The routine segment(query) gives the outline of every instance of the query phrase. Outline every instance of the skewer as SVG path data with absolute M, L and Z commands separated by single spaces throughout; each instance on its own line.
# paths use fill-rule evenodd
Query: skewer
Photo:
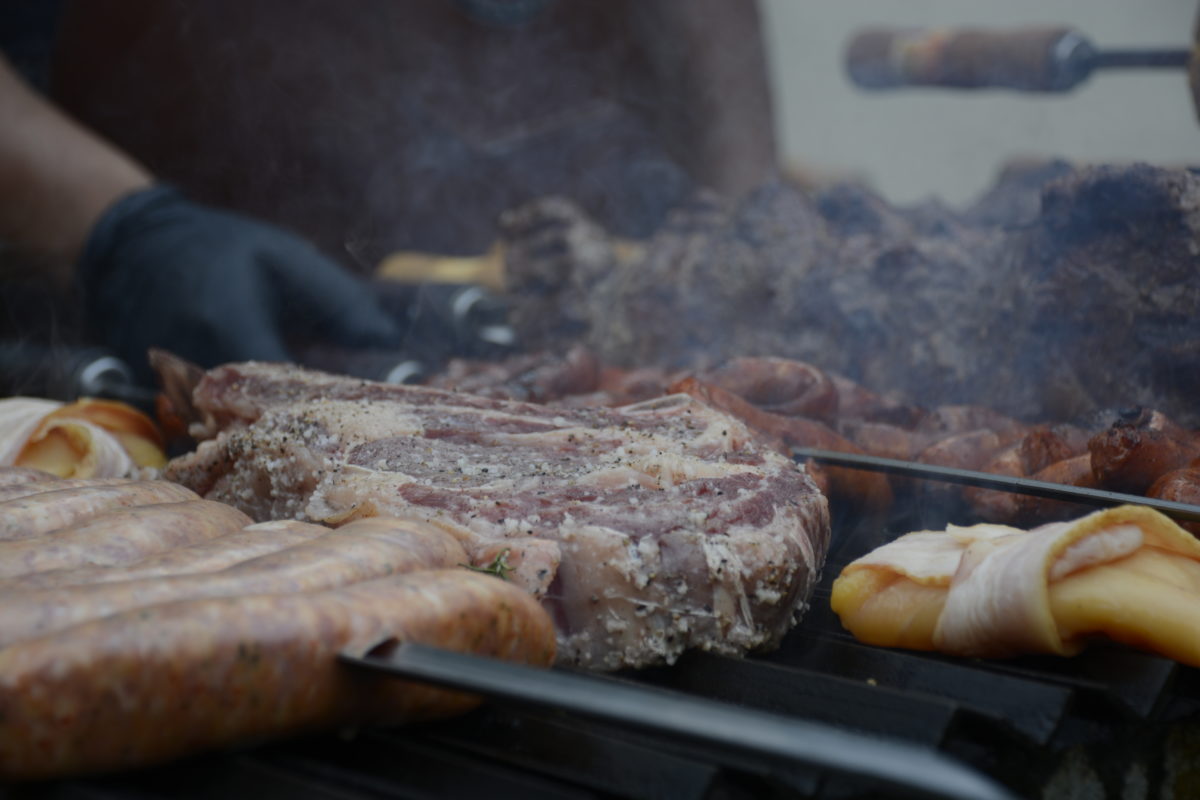
M 1107 507 L 1128 504 L 1145 506 L 1158 511 L 1178 521 L 1200 522 L 1200 506 L 1116 492 L 1063 485 L 1027 478 L 1014 477 L 963 469 L 930 465 L 874 456 L 851 454 L 812 448 L 792 448 L 793 459 L 799 462 L 809 459 L 824 464 L 935 480 L 1040 497 Z
M 1160 69 L 1185 70 L 1191 64 L 1192 54 L 1189 48 L 1100 49 L 1078 32 L 1066 27 L 1027 27 L 1004 30 L 972 29 L 917 29 L 875 28 L 862 31 L 852 38 L 846 49 L 846 68 L 851 81 L 861 89 L 885 90 L 909 87 L 932 87 L 965 89 L 1004 88 L 1036 92 L 1068 92 L 1083 83 L 1098 69 Z
M 394 640 L 378 646 L 362 657 L 342 653 L 339 661 L 355 667 L 559 711 L 701 743 L 727 751 L 763 755 L 856 776 L 869 777 L 889 786 L 936 797 L 987 800 L 1012 797 L 1005 789 L 971 769 L 939 753 L 910 744 L 884 740 L 802 720 L 698 698 L 666 690 L 638 686 L 602 676 L 578 674 L 558 669 L 545 670 Z

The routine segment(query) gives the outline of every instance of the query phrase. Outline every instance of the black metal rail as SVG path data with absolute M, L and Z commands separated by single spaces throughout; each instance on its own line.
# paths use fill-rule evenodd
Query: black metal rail
M 693 696 L 558 670 L 540 670 L 419 645 L 390 643 L 362 657 L 344 654 L 341 661 L 352 666 L 486 695 L 491 698 L 552 709 L 685 740 L 702 742 L 731 752 L 768 757 L 874 781 L 883 786 L 915 794 L 947 798 L 988 800 L 1012 797 L 1006 789 L 972 769 L 932 749 L 863 735 L 826 725 L 697 698 Z
M 1193 522 L 1200 521 L 1200 506 L 1115 492 L 1071 486 L 1037 480 L 865 455 L 852 454 L 814 448 L 792 448 L 793 458 L 798 462 L 810 459 L 823 464 L 939 481 L 1023 494 L 1051 499 L 1105 507 L 1128 504 L 1149 507 L 1177 520 Z

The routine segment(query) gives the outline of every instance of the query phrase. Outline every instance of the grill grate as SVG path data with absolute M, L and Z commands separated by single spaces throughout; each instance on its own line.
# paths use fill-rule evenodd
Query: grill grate
M 804 720 L 948 755 L 988 775 L 1021 796 L 1068 797 L 1085 785 L 1095 797 L 1154 796 L 1168 798 L 1200 754 L 1200 674 L 1164 659 L 1115 647 L 1094 647 L 1074 659 L 1025 658 L 1008 661 L 967 660 L 863 646 L 844 633 L 828 606 L 829 587 L 842 565 L 879 542 L 879 529 L 865 524 L 842 532 L 805 620 L 774 653 L 744 660 L 692 652 L 674 666 L 607 678 L 614 685 L 648 686 Z M 156 800 L 167 797 L 206 798 L 261 795 L 318 800 L 389 797 L 417 799 L 463 797 L 690 799 L 880 797 L 879 786 L 855 778 L 695 743 L 549 710 L 493 703 L 463 718 L 391 731 L 367 731 L 353 737 L 322 736 L 113 777 L 60 782 L 20 792 L 20 796 L 89 800 Z

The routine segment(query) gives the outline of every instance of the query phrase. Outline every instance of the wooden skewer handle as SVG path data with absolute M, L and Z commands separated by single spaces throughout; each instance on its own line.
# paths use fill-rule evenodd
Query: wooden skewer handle
M 936 29 L 914 30 L 879 28 L 862 31 L 851 39 L 846 52 L 846 66 L 850 79 L 861 88 L 880 90 L 919 86 L 967 89 L 995 87 L 1038 92 L 1062 92 L 1070 90 L 1087 78 L 1095 65 L 1096 51 L 1086 39 L 1072 29 L 1061 27 L 1027 27 L 1001 31 L 965 29 Z

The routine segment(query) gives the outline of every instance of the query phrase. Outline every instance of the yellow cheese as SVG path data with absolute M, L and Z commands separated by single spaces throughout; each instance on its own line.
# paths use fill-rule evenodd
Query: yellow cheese
M 1145 507 L 1124 506 L 1094 513 L 1069 523 L 1058 523 L 1027 531 L 991 525 L 952 527 L 942 532 L 923 531 L 901 537 L 847 566 L 834 583 L 831 604 L 845 627 L 861 641 L 876 645 L 978 656 L 1003 656 L 1026 652 L 1074 653 L 1091 638 L 1102 637 L 1152 651 L 1200 667 L 1200 542 L 1165 516 Z

